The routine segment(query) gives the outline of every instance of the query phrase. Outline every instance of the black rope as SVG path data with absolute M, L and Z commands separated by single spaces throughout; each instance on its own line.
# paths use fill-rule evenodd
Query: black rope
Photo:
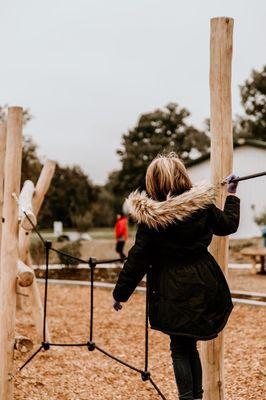
M 150 381 L 152 385 L 155 389 L 160 397 L 164 400 L 168 400 L 166 398 L 155 383 L 151 377 L 149 377 L 149 381 Z
M 122 257 L 124 258 L 112 259 L 98 259 L 96 260 L 96 264 L 105 264 L 119 262 L 125 262 L 127 259 L 127 257 Z
M 131 369 L 142 374 L 143 372 L 142 370 L 137 368 L 122 360 L 115 356 L 114 356 L 101 348 L 99 346 L 95 345 L 95 348 L 110 358 Z
M 254 178 L 262 176 L 265 176 L 266 175 L 266 171 L 264 171 L 262 172 L 253 174 L 241 177 L 238 177 L 232 180 L 232 182 L 239 182 L 244 180 L 248 180 Z
M 87 347 L 87 343 L 49 343 L 49 346 L 60 347 Z
M 43 345 L 41 345 L 37 350 L 37 351 L 30 356 L 22 366 L 18 368 L 19 373 L 26 365 L 32 361 L 39 352 L 43 349 Z
M 51 243 L 50 241 L 46 241 L 45 244 L 45 257 L 46 261 L 45 276 L 45 281 L 44 300 L 44 304 L 43 323 L 43 342 L 46 342 L 46 322 L 47 308 L 47 304 L 48 286 L 48 282 L 49 264 L 49 254 L 51 247 Z
M 53 247 L 51 247 L 51 250 L 57 253 L 72 259 L 77 261 L 82 264 L 88 264 L 88 260 L 85 260 L 72 255 L 61 251 L 61 250 L 56 249 Z
M 34 231 L 37 235 L 44 245 L 45 245 L 45 240 L 42 236 L 37 228 L 37 226 L 33 223 L 31 219 L 25 211 L 23 211 L 24 214 L 30 223 Z
M 149 268 L 148 272 L 146 276 L 146 301 L 145 320 L 145 365 L 144 370 L 147 371 L 148 371 L 148 366 L 149 348 L 149 334 L 148 336 L 149 330 L 148 322 L 149 306 L 149 286 L 150 276 L 151 266 L 149 266 Z
M 92 258 L 91 257 L 89 261 L 90 269 L 90 337 L 89 335 L 91 343 L 93 339 L 93 319 L 94 297 L 94 268 L 96 264 L 95 263 L 96 260 Z

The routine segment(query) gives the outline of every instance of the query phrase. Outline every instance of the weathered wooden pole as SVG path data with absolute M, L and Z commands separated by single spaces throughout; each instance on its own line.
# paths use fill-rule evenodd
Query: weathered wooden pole
M 1 256 L 1 247 L 2 227 L 2 220 L 3 200 L 4 180 L 4 163 L 5 159 L 6 143 L 6 125 L 4 122 L 0 122 L 0 258 Z
M 13 382 L 12 378 L 13 368 L 13 358 L 15 335 L 16 288 L 18 252 L 18 206 L 12 195 L 14 192 L 18 197 L 20 188 L 22 149 L 22 108 L 18 107 L 12 107 L 8 109 L 7 126 L 7 134 L 4 181 L 4 197 L 3 212 L 4 222 L 2 226 L 1 257 L 0 301 L 0 396 L 0 400 L 11 400 L 13 397 Z
M 55 161 L 51 160 L 47 160 L 43 167 L 35 188 L 35 192 L 32 201 L 32 210 L 36 218 L 37 218 L 40 209 L 50 185 L 52 179 L 54 174 L 56 165 Z M 39 289 L 34 274 L 34 278 L 31 286 L 29 286 L 27 290 L 29 294 L 29 300 L 32 314 L 36 328 L 38 341 L 42 341 L 43 325 L 43 310 L 42 301 L 40 295 Z M 29 253 L 30 247 L 30 232 L 26 231 L 20 226 L 19 235 L 19 251 L 20 259 L 26 264 L 30 267 L 32 266 L 31 258 Z M 46 336 L 48 343 L 51 338 L 49 332 L 48 326 L 46 326 Z
M 56 162 L 52 160 L 47 160 L 43 167 L 35 188 L 35 193 L 32 200 L 32 206 L 33 212 L 36 218 L 37 218 L 39 211 L 44 200 L 46 194 L 50 186 L 51 181 L 55 172 Z M 27 263 L 27 254 L 29 251 L 30 237 L 29 232 L 25 231 L 21 226 L 19 233 L 19 243 L 20 257 L 23 262 Z
M 231 105 L 231 71 L 233 40 L 233 26 L 234 22 L 232 18 L 224 17 L 211 19 L 210 56 L 210 89 L 211 111 L 210 130 L 211 128 L 211 169 L 212 183 L 218 186 L 217 207 L 223 208 L 226 195 L 226 187 L 218 184 L 227 176 L 232 172 L 233 160 L 232 112 Z M 224 346 L 223 333 L 220 333 L 218 338 L 214 340 L 202 343 L 202 361 L 203 361 L 205 400 L 224 400 Z M 228 261 L 228 237 L 214 237 L 210 247 L 210 251 L 221 267 L 225 275 L 227 275 Z
M 29 180 L 26 180 L 23 185 L 22 189 L 20 193 L 19 200 L 20 207 L 19 208 L 19 218 L 21 225 L 22 228 L 27 231 L 31 231 L 33 228 L 32 224 L 36 226 L 37 220 L 33 212 L 32 204 L 32 200 L 35 190 L 35 188 L 33 182 Z M 27 216 L 25 214 L 26 211 Z M 28 215 L 29 218 L 27 218 Z

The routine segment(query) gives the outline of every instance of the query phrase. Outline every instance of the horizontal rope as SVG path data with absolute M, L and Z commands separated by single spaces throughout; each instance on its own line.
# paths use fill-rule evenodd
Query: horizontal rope
M 60 250 L 56 249 L 53 247 L 51 247 L 51 250 L 66 257 L 70 258 L 77 261 L 82 264 L 89 264 L 89 260 L 85 260 L 72 255 L 64 252 Z
M 87 347 L 87 343 L 49 343 L 50 346 L 57 347 Z

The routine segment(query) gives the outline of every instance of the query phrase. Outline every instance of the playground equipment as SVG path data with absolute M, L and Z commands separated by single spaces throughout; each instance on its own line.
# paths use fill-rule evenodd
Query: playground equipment
M 48 161 L 45 165 L 35 189 L 30 181 L 26 182 L 19 197 L 22 143 L 22 109 L 18 107 L 13 107 L 8 110 L 7 129 L 2 123 L 0 130 L 0 212 L 3 217 L 3 223 L 0 227 L 1 250 L 0 291 L 0 400 L 13 400 L 13 356 L 14 346 L 20 348 L 15 338 L 16 287 L 17 283 L 27 286 L 31 296 L 33 313 L 36 317 L 35 323 L 39 334 L 40 346 L 20 368 L 24 368 L 41 350 L 48 350 L 52 346 L 82 346 L 87 347 L 89 351 L 98 350 L 107 356 L 129 368 L 141 374 L 142 379 L 150 381 L 160 397 L 166 399 L 152 379 L 148 367 L 148 289 L 146 293 L 145 345 L 145 359 L 144 370 L 135 367 L 99 348 L 93 340 L 93 308 L 94 268 L 98 263 L 111 262 L 115 260 L 96 260 L 92 258 L 88 261 L 82 260 L 67 254 L 66 256 L 74 258 L 78 261 L 88 263 L 91 271 L 90 282 L 91 291 L 89 340 L 83 343 L 53 343 L 48 332 L 46 320 L 46 311 L 48 288 L 48 279 L 49 257 L 50 251 L 60 252 L 52 247 L 50 242 L 44 240 L 35 226 L 37 215 L 51 180 L 54 169 L 54 162 Z M 211 162 L 212 182 L 218 187 L 217 206 L 222 208 L 226 195 L 226 189 L 222 184 L 224 177 L 228 176 L 232 170 L 233 151 L 231 97 L 231 69 L 232 53 L 233 19 L 225 17 L 211 19 L 210 91 L 211 95 Z M 223 333 L 218 338 L 211 341 L 202 343 L 201 350 L 202 359 L 204 366 L 204 387 L 206 400 L 224 400 L 223 342 Z M 45 296 L 43 310 L 35 277 L 31 269 L 31 261 L 29 251 L 29 233 L 31 229 L 35 230 L 45 247 L 46 253 Z M 214 237 L 211 246 L 211 252 L 218 262 L 226 276 L 227 275 L 228 255 L 228 237 Z M 4 152 L 6 153 L 4 167 L 2 162 Z M 18 232 L 18 219 L 22 221 Z M 6 150 L 4 144 L 7 135 Z M 3 210 L 1 209 L 3 192 Z M 21 211 L 19 215 L 19 203 Z
M 32 315 L 39 338 L 42 334 L 43 307 L 31 262 L 29 251 L 31 226 L 23 213 L 24 208 L 36 223 L 38 213 L 53 176 L 56 162 L 48 160 L 44 165 L 36 186 L 30 181 L 26 181 L 20 193 L 22 149 L 22 107 L 10 107 L 8 110 L 7 123 L 0 123 L 0 213 L 1 217 L 0 230 L 0 240 L 1 244 L 0 259 L 0 355 L 1 362 L 0 373 L 0 400 L 9 400 L 13 398 L 13 384 L 12 380 L 14 347 L 21 352 L 29 351 L 32 347 L 31 340 L 15 333 L 16 304 L 21 306 L 21 289 L 27 290 L 31 306 Z M 19 198 L 20 208 L 14 198 Z

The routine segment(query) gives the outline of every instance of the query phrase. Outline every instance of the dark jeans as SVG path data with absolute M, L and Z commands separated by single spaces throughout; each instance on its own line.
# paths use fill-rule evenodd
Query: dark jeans
M 123 251 L 124 251 L 125 241 L 119 240 L 116 243 L 116 252 L 119 254 L 120 258 L 125 258 L 126 256 Z
M 174 335 L 170 335 L 170 347 L 174 370 L 175 378 L 179 393 L 179 400 L 187 400 L 202 399 L 203 394 L 202 383 L 202 370 L 201 363 L 195 339 L 190 338 L 183 336 Z

